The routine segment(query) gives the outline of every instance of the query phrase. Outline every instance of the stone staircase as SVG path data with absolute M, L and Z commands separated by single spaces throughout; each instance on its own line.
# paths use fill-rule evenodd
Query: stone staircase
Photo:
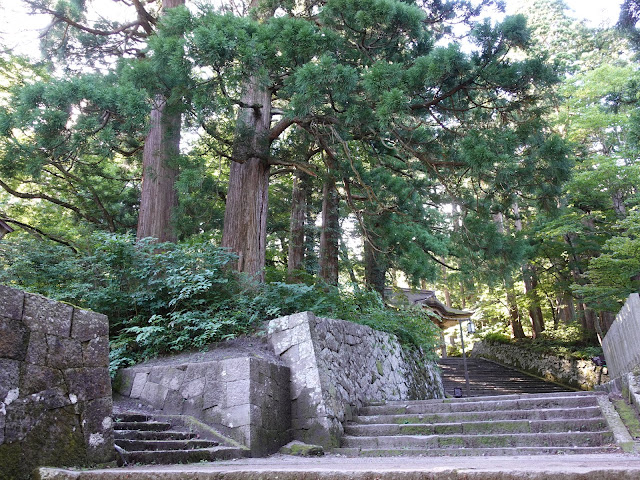
M 501 396 L 417 401 L 396 401 L 361 408 L 353 421 L 346 424 L 341 447 L 334 452 L 350 456 L 382 456 L 399 455 L 414 456 L 511 455 L 613 453 L 622 451 L 614 444 L 613 436 L 599 405 L 599 394 L 588 392 L 567 392 L 561 393 L 506 395 Z
M 188 463 L 245 457 L 248 456 L 248 450 L 224 437 L 212 431 L 206 431 L 196 429 L 187 421 L 187 417 L 144 414 L 127 412 L 114 414 L 114 435 L 116 447 L 118 451 L 118 461 L 122 464 L 165 464 Z
M 567 391 L 568 388 L 534 377 L 481 358 L 467 358 L 467 365 L 470 383 L 470 397 L 528 393 L 547 393 Z M 440 359 L 439 363 L 442 373 L 443 385 L 447 396 L 454 396 L 454 388 L 458 387 L 462 390 L 463 396 L 466 396 L 466 388 L 463 361 L 461 357 L 449 357 Z

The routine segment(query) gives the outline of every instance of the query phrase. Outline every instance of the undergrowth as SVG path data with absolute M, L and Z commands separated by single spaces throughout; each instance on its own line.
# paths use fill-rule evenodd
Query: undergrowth
M 603 356 L 602 348 L 598 345 L 594 344 L 594 340 L 589 332 L 585 332 L 576 322 L 571 324 L 560 325 L 555 329 L 551 329 L 544 332 L 538 338 L 514 339 L 504 333 L 492 331 L 484 334 L 480 333 L 476 336 L 489 343 L 496 344 L 511 344 L 530 351 L 546 355 L 577 359 L 590 359 L 596 356 Z
M 426 312 L 418 309 L 393 310 L 388 308 L 377 293 L 356 287 L 340 288 L 323 284 L 290 284 L 279 282 L 260 284 L 227 268 L 234 256 L 204 238 L 177 243 L 156 244 L 144 241 L 136 243 L 133 236 L 97 233 L 89 237 L 79 253 L 61 245 L 47 243 L 28 237 L 17 237 L 0 243 L 0 282 L 108 315 L 110 328 L 112 374 L 117 369 L 149 358 L 174 352 L 203 349 L 211 343 L 246 334 L 260 334 L 267 320 L 301 311 L 311 311 L 318 315 L 352 321 L 394 334 L 406 345 L 422 349 L 428 355 L 435 355 L 433 347 L 438 340 L 438 331 Z

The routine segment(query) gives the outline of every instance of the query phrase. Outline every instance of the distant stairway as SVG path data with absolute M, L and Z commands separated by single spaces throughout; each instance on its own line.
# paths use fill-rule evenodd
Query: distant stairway
M 467 358 L 467 365 L 470 383 L 470 397 L 529 393 L 547 393 L 567 391 L 567 388 L 540 379 L 480 358 Z M 439 364 L 442 371 L 443 385 L 447 396 L 454 396 L 454 388 L 459 387 L 466 397 L 466 389 L 463 359 L 459 357 L 448 357 L 440 359 Z
M 120 462 L 128 464 L 165 464 L 190 463 L 243 457 L 247 456 L 247 449 L 232 445 L 222 436 L 218 437 L 206 432 L 195 432 L 188 428 L 179 416 L 172 417 L 164 416 L 157 417 L 150 415 L 135 413 L 119 413 L 115 415 L 114 430 L 115 443 L 119 452 Z
M 613 442 L 613 436 L 599 407 L 598 394 L 587 392 L 560 393 L 416 401 L 395 401 L 361 408 L 355 420 L 346 424 L 341 447 L 334 452 L 352 456 L 375 456 L 404 455 L 411 456 L 514 455 L 621 452 Z

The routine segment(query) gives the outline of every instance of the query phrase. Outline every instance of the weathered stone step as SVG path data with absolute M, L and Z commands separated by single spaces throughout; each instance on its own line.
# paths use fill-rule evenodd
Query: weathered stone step
M 400 424 L 367 424 L 363 425 L 351 424 L 345 426 L 345 434 L 353 436 L 386 436 L 409 435 L 443 435 L 450 434 L 537 433 L 564 432 L 595 432 L 607 430 L 606 421 L 602 418 L 594 418 L 592 419 L 564 420 L 515 420 L 438 423 Z
M 428 404 L 437 403 L 474 403 L 498 400 L 540 399 L 579 397 L 596 397 L 604 394 L 604 393 L 589 391 L 564 391 L 560 392 L 523 393 L 517 393 L 505 395 L 497 395 L 479 398 L 475 397 L 448 398 L 442 399 L 416 400 L 415 401 L 395 400 L 378 403 L 372 403 L 371 406 L 390 405 L 402 405 L 408 403 Z
M 443 448 L 502 448 L 525 447 L 586 447 L 603 446 L 609 444 L 613 441 L 613 433 L 606 431 L 594 432 L 551 433 L 519 434 L 465 435 L 414 435 L 366 437 L 344 436 L 342 440 L 342 447 L 354 447 L 364 449 Z
M 449 456 L 476 456 L 480 457 L 491 456 L 518 456 L 541 455 L 586 454 L 604 454 L 621 453 L 620 448 L 613 446 L 599 446 L 595 447 L 526 447 L 504 448 L 420 448 L 384 449 L 339 448 L 333 449 L 332 453 L 352 457 L 422 456 L 442 457 Z M 492 476 L 491 479 L 498 478 Z M 556 478 L 554 477 L 544 477 L 547 478 Z M 519 475 L 523 475 L 521 471 Z
M 167 422 L 151 421 L 130 422 L 126 422 L 113 422 L 114 430 L 131 430 L 154 431 L 159 431 L 168 430 L 171 428 L 171 424 Z
M 167 450 L 145 451 L 132 451 L 123 453 L 125 461 L 130 464 L 134 463 L 149 464 L 153 463 L 158 464 L 169 464 L 192 463 L 207 461 L 224 460 L 248 456 L 248 451 L 244 449 L 232 447 L 212 447 L 212 448 L 189 450 Z
M 602 417 L 600 408 L 595 406 L 576 409 L 566 409 L 562 408 L 548 409 L 516 410 L 478 411 L 448 413 L 414 414 L 386 415 L 356 416 L 355 421 L 360 424 L 410 424 L 460 422 L 514 420 L 547 420 L 556 419 L 560 420 L 581 419 L 590 419 Z
M 114 430 L 114 438 L 117 440 L 121 439 L 136 440 L 184 440 L 196 438 L 197 434 L 190 432 L 185 432 L 168 430 L 164 431 L 151 431 L 129 430 Z
M 406 414 L 476 411 L 487 411 L 548 408 L 577 408 L 588 407 L 597 405 L 597 400 L 595 396 L 585 396 L 552 397 L 542 398 L 524 398 L 512 400 L 484 400 L 472 402 L 455 402 L 448 399 L 437 401 L 433 401 L 397 403 L 395 402 L 384 405 L 362 407 L 357 414 L 361 416 L 372 415 L 393 414 L 397 415 Z
M 114 422 L 145 422 L 153 419 L 149 415 L 136 413 L 118 413 L 113 415 Z
M 567 388 L 498 364 L 484 359 L 474 358 L 467 358 L 467 369 L 469 377 L 469 396 L 474 397 L 492 395 L 502 393 L 536 393 L 559 392 L 567 390 Z M 467 395 L 463 358 L 444 358 L 439 361 L 442 376 L 444 389 L 446 394 L 453 395 L 455 388 L 462 388 L 463 395 Z
M 187 450 L 209 448 L 219 446 L 219 443 L 211 440 L 192 439 L 182 440 L 149 440 L 127 439 L 117 439 L 115 443 L 120 447 L 127 451 L 153 451 L 176 450 Z

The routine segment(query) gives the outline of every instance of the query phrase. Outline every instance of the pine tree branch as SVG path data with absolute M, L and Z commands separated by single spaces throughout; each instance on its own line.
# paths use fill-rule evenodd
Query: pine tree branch
M 61 244 L 71 249 L 74 253 L 78 253 L 78 251 L 73 245 L 66 241 L 51 235 L 38 228 L 28 224 L 9 218 L 4 215 L 0 216 L 0 217 L 4 222 L 15 225 L 27 231 L 40 237 L 43 237 L 53 241 Z

